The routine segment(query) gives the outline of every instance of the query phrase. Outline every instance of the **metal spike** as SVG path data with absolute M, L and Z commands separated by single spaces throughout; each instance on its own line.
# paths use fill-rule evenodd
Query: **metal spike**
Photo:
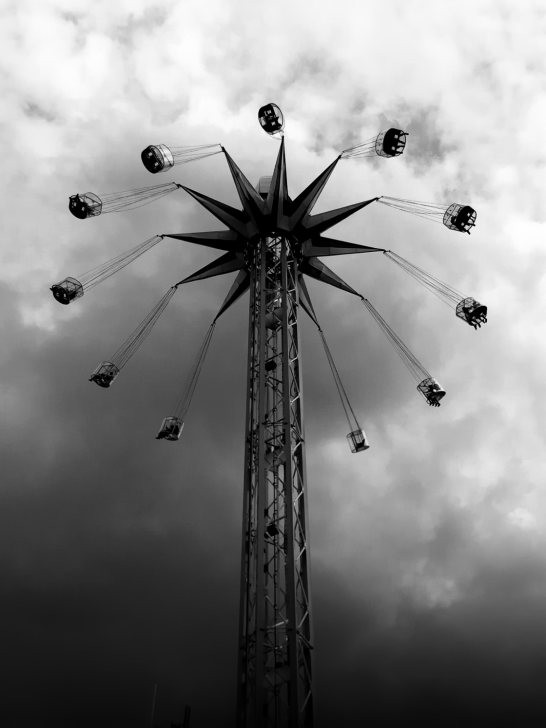
M 303 221 L 302 225 L 306 232 L 311 236 L 315 236 L 342 221 L 359 210 L 380 198 L 372 198 L 372 199 L 315 215 L 312 216 L 308 215 Z
M 239 270 L 244 266 L 244 260 L 231 251 L 222 256 L 181 281 L 175 285 L 201 280 Z
M 274 226 L 279 229 L 286 229 L 288 206 L 289 202 L 287 184 L 286 162 L 285 158 L 284 137 L 283 137 L 277 158 L 272 178 L 268 195 L 266 200 L 267 210 L 271 217 L 271 221 Z
M 307 275 L 328 284 L 352 294 L 360 297 L 360 294 L 347 284 L 321 261 L 315 257 L 304 259 L 299 269 Z
M 319 328 L 320 328 L 310 297 L 303 275 L 298 273 L 299 297 L 299 303 L 304 310 L 317 326 Z
M 290 217 L 290 224 L 292 228 L 298 225 L 304 217 L 310 213 L 319 196 L 324 188 L 336 165 L 341 157 L 339 157 L 323 171 L 292 203 L 292 211 Z
M 245 270 L 240 270 L 225 299 L 215 319 L 219 318 L 249 287 L 250 278 L 249 273 Z
M 230 171 L 243 207 L 257 225 L 265 212 L 266 206 L 264 201 L 232 158 L 225 149 L 223 149 Z
M 258 232 L 256 226 L 249 222 L 248 216 L 239 210 L 196 191 L 182 185 L 184 190 L 200 203 L 204 207 L 228 227 L 239 234 L 244 237 L 249 238 Z
M 220 231 L 201 232 L 185 234 L 164 234 L 165 237 L 182 240 L 196 244 L 216 249 L 228 251 L 238 251 L 243 249 L 245 241 L 239 234 L 231 230 L 224 230 Z
M 312 257 L 317 256 L 321 257 L 356 253 L 379 252 L 384 252 L 384 249 L 363 245 L 347 242 L 331 238 L 318 236 L 305 241 L 302 246 L 302 250 L 304 257 Z

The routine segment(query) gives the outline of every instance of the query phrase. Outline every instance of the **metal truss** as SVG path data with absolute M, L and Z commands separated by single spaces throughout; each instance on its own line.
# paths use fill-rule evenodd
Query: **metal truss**
M 254 249 L 250 269 L 249 361 L 246 437 L 238 681 L 238 727 L 243 728 L 310 728 L 313 724 L 312 677 L 312 634 L 309 577 L 309 556 L 302 401 L 298 329 L 298 265 L 290 238 L 280 235 L 262 237 Z
M 297 318 L 300 292 L 302 308 L 311 311 L 302 275 L 360 296 L 320 259 L 325 257 L 383 250 L 323 236 L 330 228 L 378 199 L 372 198 L 314 215 L 311 211 L 336 166 L 340 155 L 293 200 L 288 194 L 284 142 L 282 138 L 272 177 L 262 179 L 256 190 L 228 153 L 223 149 L 242 206 L 240 210 L 184 186 L 185 191 L 229 229 L 205 232 L 165 234 L 172 238 L 223 251 L 222 255 L 179 283 L 188 283 L 235 271 L 239 272 L 216 318 L 225 311 L 249 288 L 250 294 L 248 384 L 244 480 L 237 704 L 237 728 L 313 728 L 312 665 L 312 633 L 309 576 L 309 556 L 301 378 Z

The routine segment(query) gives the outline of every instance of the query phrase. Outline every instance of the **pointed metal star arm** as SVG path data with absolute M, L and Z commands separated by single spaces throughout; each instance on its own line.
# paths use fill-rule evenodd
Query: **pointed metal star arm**
M 304 257 L 342 255 L 356 253 L 379 252 L 385 252 L 385 249 L 352 243 L 330 238 L 318 236 L 304 242 L 302 246 L 302 250 Z
M 339 277 L 321 261 L 317 257 L 312 257 L 303 260 L 300 266 L 300 271 L 311 277 L 357 296 L 360 298 L 362 296 Z
M 300 272 L 298 275 L 299 297 L 299 303 L 303 309 L 311 319 L 315 323 L 318 328 L 320 328 L 309 294 L 303 275 Z
M 264 215 L 266 208 L 265 202 L 252 185 L 244 174 L 225 149 L 222 147 L 224 153 L 234 182 L 240 199 L 244 209 L 250 214 L 256 224 L 258 224 L 260 219 Z
M 248 272 L 245 270 L 240 270 L 223 303 L 215 318 L 215 321 L 217 319 L 249 288 L 250 277 Z
M 249 230 L 249 226 L 247 216 L 242 212 L 231 206 L 214 199 L 187 187 L 183 186 L 183 189 L 204 207 L 229 228 L 234 231 L 245 237 L 249 237 L 254 232 Z
M 164 234 L 165 237 L 181 240 L 208 247 L 226 251 L 242 250 L 245 243 L 245 239 L 235 232 L 231 230 L 223 230 L 219 231 L 201 232 L 185 234 Z
M 376 197 L 365 201 L 315 215 L 308 215 L 303 221 L 302 226 L 309 236 L 315 236 L 342 221 L 359 210 L 380 198 Z
M 178 285 L 199 280 L 203 280 L 212 277 L 239 270 L 243 267 L 244 263 L 242 259 L 232 252 L 227 253 L 176 284 Z
M 271 177 L 270 187 L 266 201 L 267 210 L 275 227 L 282 223 L 282 218 L 287 214 L 289 201 L 288 195 L 286 165 L 284 142 L 283 136 L 277 158 L 272 178 Z
M 341 157 L 339 157 L 323 171 L 293 202 L 291 208 L 290 223 L 293 228 L 300 223 L 306 215 L 309 215 L 313 207 L 325 186 L 338 162 Z

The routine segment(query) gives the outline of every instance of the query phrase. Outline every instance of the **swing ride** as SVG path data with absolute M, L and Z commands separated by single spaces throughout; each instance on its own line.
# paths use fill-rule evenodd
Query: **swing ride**
M 61 305 L 69 305 L 166 239 L 180 240 L 222 251 L 219 258 L 172 285 L 109 358 L 100 362 L 88 379 L 107 390 L 147 339 L 176 292 L 185 284 L 228 273 L 237 275 L 205 335 L 176 404 L 162 422 L 155 439 L 179 442 L 218 320 L 248 289 L 249 293 L 249 332 L 243 502 L 243 535 L 241 555 L 241 589 L 237 692 L 237 724 L 239 728 L 311 728 L 313 724 L 312 636 L 309 582 L 309 555 L 298 311 L 303 309 L 317 329 L 348 425 L 347 440 L 352 454 L 365 452 L 370 444 L 351 404 L 304 280 L 311 278 L 355 295 L 397 353 L 427 405 L 438 408 L 447 392 L 367 298 L 348 284 L 325 264 L 321 258 L 350 254 L 380 253 L 453 310 L 455 317 L 476 330 L 487 322 L 487 306 L 391 250 L 343 241 L 323 235 L 330 228 L 375 202 L 444 226 L 449 230 L 469 234 L 476 223 L 476 211 L 468 204 L 448 202 L 442 205 L 382 195 L 314 215 L 311 211 L 340 159 L 395 158 L 404 154 L 408 132 L 393 127 L 377 133 L 368 140 L 342 151 L 334 161 L 293 200 L 288 194 L 283 115 L 277 104 L 267 103 L 258 110 L 260 128 L 281 142 L 273 172 L 253 186 L 221 144 L 178 147 L 161 144 L 147 146 L 140 155 L 145 169 L 152 174 L 169 171 L 176 166 L 223 153 L 243 209 L 235 208 L 175 182 L 100 195 L 89 192 L 69 196 L 69 210 L 77 219 L 89 219 L 104 213 L 134 209 L 181 188 L 225 226 L 221 231 L 156 234 L 79 276 L 68 276 L 51 286 L 52 295 Z

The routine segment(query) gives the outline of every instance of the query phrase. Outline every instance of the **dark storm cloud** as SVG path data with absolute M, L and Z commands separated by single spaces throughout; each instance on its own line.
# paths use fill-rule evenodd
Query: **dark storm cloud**
M 204 702 L 204 686 L 232 673 L 236 617 L 240 494 L 238 467 L 232 463 L 243 433 L 234 431 L 232 417 L 242 420 L 205 372 L 189 436 L 184 445 L 196 460 L 180 471 L 180 452 L 152 439 L 160 421 L 178 395 L 175 386 L 185 359 L 178 346 L 155 341 L 156 353 L 144 351 L 144 367 L 116 391 L 102 392 L 84 380 L 93 363 L 88 354 L 96 343 L 89 332 L 105 330 L 104 304 L 92 314 L 67 324 L 61 340 L 21 338 L 4 364 L 10 373 L 11 388 L 19 394 L 19 408 L 32 407 L 33 432 L 27 431 L 27 421 L 19 425 L 19 436 L 25 438 L 15 454 L 4 437 L 1 548 L 4 616 L 10 626 L 6 647 L 14 659 L 5 664 L 4 685 L 10 697 L 4 707 L 22 722 L 46 720 L 91 725 L 141 720 L 149 711 L 147 694 L 155 680 L 161 682 L 162 715 L 180 717 L 184 700 Z M 122 291 L 130 308 L 135 308 L 148 289 Z M 219 466 L 215 475 L 198 464 L 209 460 L 212 451 Z M 218 688 L 229 715 L 232 685 Z M 241 374 L 229 383 L 232 392 L 242 388 Z M 164 388 L 159 392 L 153 383 L 168 371 Z M 91 692 L 100 697 L 81 714 Z M 115 674 L 116 693 L 109 695 L 109 682 Z M 213 719 L 203 704 L 200 720 Z M 39 432 L 46 448 L 32 444 Z M 43 674 L 55 675 L 53 684 L 44 683 Z M 214 419 L 199 415 L 211 407 Z M 82 349 L 80 332 L 84 329 L 87 345 Z M 216 660 L 219 645 L 226 660 Z M 210 601 L 210 610 L 203 610 L 203 599 Z M 28 446 L 31 457 L 21 458 Z M 227 343 L 221 334 L 218 345 Z
M 339 575 L 332 574 L 328 593 L 319 592 L 316 602 L 317 628 L 321 626 L 328 642 L 320 644 L 328 655 L 336 654 L 337 660 L 327 671 L 333 676 L 320 693 L 325 718 L 346 725 L 359 725 L 366 721 L 382 726 L 409 724 L 453 726 L 460 725 L 539 725 L 546 711 L 543 692 L 533 678 L 544 663 L 544 643 L 540 605 L 544 595 L 544 565 L 538 553 L 531 562 L 514 541 L 514 557 L 505 561 L 487 552 L 465 598 L 449 605 L 423 607 L 407 597 L 390 607 L 371 590 L 364 599 L 362 612 L 350 614 L 355 604 L 354 586 L 340 584 Z M 347 625 L 359 625 L 350 630 Z

